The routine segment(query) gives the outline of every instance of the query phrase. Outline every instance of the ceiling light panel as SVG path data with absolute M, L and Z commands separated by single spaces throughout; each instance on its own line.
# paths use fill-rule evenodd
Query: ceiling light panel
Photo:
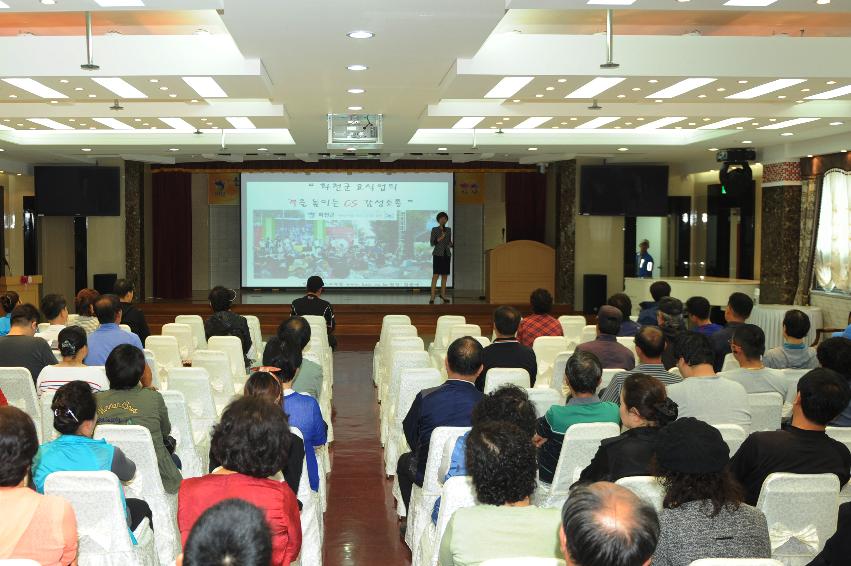
M 657 99 L 655 98 L 667 99 L 676 97 L 716 81 L 718 79 L 712 78 L 687 78 L 673 85 L 646 96 L 646 98 Z
M 196 130 L 193 126 L 181 118 L 160 118 L 161 121 L 169 126 L 174 129 L 179 130 Z
M 234 128 L 239 129 L 256 129 L 255 124 L 247 117 L 227 117 L 226 119 Z
M 39 82 L 29 78 L 4 78 L 3 81 L 22 90 L 24 90 L 42 98 L 55 99 L 65 99 L 69 97 Z
M 819 120 L 819 118 L 797 118 L 781 122 L 777 122 L 769 125 L 760 127 L 759 129 L 773 130 L 778 129 L 782 129 L 794 126 L 812 122 Z
M 778 79 L 725 97 L 728 99 L 751 99 L 786 88 L 805 82 L 807 79 Z
M 751 117 L 733 117 L 716 122 L 703 125 L 696 129 L 703 130 L 709 130 L 720 129 L 754 119 Z
M 119 78 L 92 78 L 92 80 L 115 94 L 121 98 L 126 99 L 143 99 L 148 98 L 147 95 L 131 85 L 123 79 Z
M 765 7 L 774 4 L 778 0 L 727 0 L 724 5 L 726 6 L 745 7 Z
M 55 130 L 72 130 L 73 128 L 67 125 L 48 118 L 31 118 L 27 121 Z
M 805 97 L 806 100 L 824 100 L 831 99 L 846 95 L 851 94 L 851 85 L 849 85 L 820 93 L 813 95 Z
M 565 98 L 582 99 L 592 98 L 624 81 L 624 77 L 597 77 L 565 96 Z
M 112 129 L 119 130 L 131 130 L 135 128 L 117 119 L 113 118 L 93 118 L 94 121 L 99 123 Z
M 456 122 L 452 127 L 454 129 L 471 129 L 476 127 L 480 122 L 484 120 L 484 117 L 463 117 Z
M 4 2 L 0 1 L 0 9 L 8 9 L 9 7 L 9 5 Z
M 552 117 L 531 117 L 522 121 L 514 126 L 515 129 L 529 129 L 536 128 L 552 119 Z
M 145 5 L 143 0 L 94 0 L 96 4 L 102 7 L 140 7 Z
M 182 77 L 185 82 L 200 96 L 204 98 L 224 98 L 228 96 L 218 83 L 211 77 Z
M 620 117 L 598 117 L 580 125 L 576 126 L 576 129 L 595 129 L 620 119 Z
M 485 98 L 497 98 L 499 99 L 508 98 L 512 96 L 532 81 L 534 77 L 505 77 L 496 84 L 485 96 Z
M 673 124 L 683 121 L 687 119 L 687 117 L 667 117 L 658 119 L 641 125 L 635 129 L 639 130 L 660 129 Z
M 588 0 L 587 5 L 603 5 L 622 6 L 631 5 L 637 0 Z

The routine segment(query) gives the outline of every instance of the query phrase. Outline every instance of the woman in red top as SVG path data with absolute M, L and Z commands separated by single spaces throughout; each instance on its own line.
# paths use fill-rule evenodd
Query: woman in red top
M 262 397 L 242 397 L 229 405 L 225 410 L 218 425 L 214 426 L 210 449 L 222 466 L 202 477 L 183 480 L 178 495 L 178 524 L 184 546 L 195 522 L 206 509 L 225 499 L 234 498 L 246 500 L 264 511 L 272 534 L 273 552 L 272 566 L 287 566 L 298 557 L 301 549 L 301 528 L 298 504 L 294 493 L 286 483 L 268 478 L 285 466 L 290 439 L 286 417 L 279 406 Z

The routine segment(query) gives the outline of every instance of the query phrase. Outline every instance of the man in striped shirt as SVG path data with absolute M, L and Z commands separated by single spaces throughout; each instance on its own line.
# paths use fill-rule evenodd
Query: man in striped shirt
M 643 326 L 635 337 L 635 350 L 640 362 L 634 369 L 616 374 L 601 396 L 601 400 L 620 404 L 620 393 L 624 381 L 629 375 L 639 373 L 649 375 L 657 378 L 667 386 L 682 381 L 682 377 L 666 371 L 662 363 L 661 356 L 665 346 L 665 338 L 661 330 L 655 326 Z

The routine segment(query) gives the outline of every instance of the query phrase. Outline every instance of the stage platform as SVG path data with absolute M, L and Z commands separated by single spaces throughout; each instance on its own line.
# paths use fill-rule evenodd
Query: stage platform
M 379 336 L 383 316 L 390 314 L 407 314 L 426 341 L 434 334 L 437 318 L 442 315 L 464 315 L 469 323 L 478 324 L 482 329 L 483 335 L 490 336 L 493 330 L 492 314 L 497 305 L 487 304 L 477 296 L 453 295 L 451 304 L 428 305 L 428 293 L 364 291 L 360 292 L 328 292 L 323 297 L 333 303 L 337 322 L 337 334 L 340 351 L 361 351 L 372 350 Z M 289 302 L 303 294 L 299 293 L 255 293 L 243 292 L 232 309 L 239 314 L 252 314 L 258 316 L 264 337 L 274 335 L 279 324 L 290 315 Z M 170 301 L 156 300 L 140 304 L 139 308 L 144 312 L 152 333 L 159 334 L 163 324 L 172 322 L 178 314 L 196 314 L 206 319 L 212 312 L 204 294 L 191 299 Z M 570 305 L 554 305 L 553 316 L 576 314 Z M 513 305 L 526 315 L 531 308 L 527 305 Z

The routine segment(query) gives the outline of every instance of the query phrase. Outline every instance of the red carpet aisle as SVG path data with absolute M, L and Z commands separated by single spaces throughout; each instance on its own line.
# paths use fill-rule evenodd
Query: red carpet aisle
M 325 519 L 324 566 L 363 566 L 374 564 L 385 566 L 406 566 L 410 564 L 410 552 L 400 539 L 391 492 L 392 483 L 384 478 L 383 455 L 379 439 L 378 409 L 371 377 L 372 353 L 343 352 L 335 355 L 334 367 L 335 371 L 333 404 L 335 409 L 334 424 L 335 441 L 332 445 L 332 472 L 329 477 L 329 501 Z

